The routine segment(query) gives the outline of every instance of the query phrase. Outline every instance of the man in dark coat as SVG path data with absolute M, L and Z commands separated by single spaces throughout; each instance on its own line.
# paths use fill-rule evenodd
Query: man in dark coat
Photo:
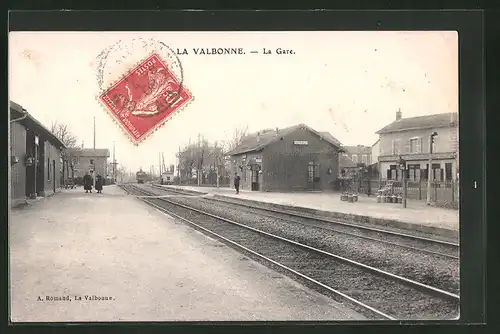
M 86 172 L 83 178 L 83 183 L 85 192 L 88 193 L 88 192 L 92 193 L 92 188 L 93 180 L 91 176 Z
M 234 185 L 236 190 L 236 194 L 239 194 L 240 180 L 240 176 L 236 173 L 235 172 Z
M 96 181 L 95 188 L 97 192 L 98 193 L 102 193 L 103 186 L 103 182 L 102 177 L 99 173 L 96 177 Z

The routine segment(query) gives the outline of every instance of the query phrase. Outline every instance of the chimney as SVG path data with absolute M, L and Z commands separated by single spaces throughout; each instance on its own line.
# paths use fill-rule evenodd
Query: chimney
M 277 126 L 275 130 L 276 130 L 276 136 L 278 136 L 279 132 L 279 128 Z
M 396 120 L 401 120 L 402 116 L 402 113 L 400 109 L 398 109 L 398 111 L 396 113 Z

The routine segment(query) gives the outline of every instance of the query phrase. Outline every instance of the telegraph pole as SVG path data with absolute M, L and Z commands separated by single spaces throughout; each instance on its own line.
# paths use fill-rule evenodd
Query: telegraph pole
M 202 168 L 201 163 L 201 158 L 200 154 L 201 146 L 201 135 L 202 134 L 198 133 L 198 149 L 197 156 L 198 154 L 197 161 L 197 184 L 199 187 L 201 182 L 200 169 Z
M 214 147 L 215 152 L 216 156 L 215 162 L 216 160 L 216 167 L 215 165 L 216 171 L 216 179 L 217 177 L 216 184 L 218 190 L 219 188 L 219 174 L 220 160 L 219 162 L 220 157 L 219 152 L 217 146 L 217 142 L 216 140 Z
M 96 130 L 95 115 L 94 117 L 94 125 L 93 142 L 93 149 L 95 155 L 96 151 L 95 153 L 96 136 Z M 95 161 L 94 159 L 93 175 L 93 188 L 95 189 L 96 176 L 95 165 Z M 93 158 L 95 159 L 96 157 Z
M 431 179 L 433 175 L 432 162 L 433 147 L 434 137 L 438 135 L 437 132 L 433 132 L 429 137 L 429 158 L 428 165 L 427 186 L 427 205 L 431 205 Z
M 113 167 L 112 171 L 113 179 L 113 183 L 116 183 L 116 174 L 114 173 L 116 173 L 115 169 L 116 171 L 116 167 L 115 150 L 115 141 L 113 141 Z
M 159 171 L 160 179 L 162 174 L 161 159 L 161 152 L 159 152 L 158 159 L 159 157 L 158 163 L 159 161 Z
M 179 186 L 181 183 L 180 173 L 181 157 L 181 149 L 179 145 L 178 158 L 178 169 L 177 167 L 178 180 Z

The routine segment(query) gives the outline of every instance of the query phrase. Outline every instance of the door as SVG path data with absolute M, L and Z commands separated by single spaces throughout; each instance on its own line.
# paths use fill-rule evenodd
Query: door
M 52 162 L 52 167 L 53 183 L 53 191 L 55 194 L 56 190 L 56 164 L 54 159 Z
M 320 181 L 319 164 L 318 164 L 313 161 L 310 161 L 308 165 L 308 190 L 314 191 L 320 189 Z
M 259 170 L 253 166 L 252 165 L 251 176 L 251 190 L 254 191 L 258 191 L 259 189 Z

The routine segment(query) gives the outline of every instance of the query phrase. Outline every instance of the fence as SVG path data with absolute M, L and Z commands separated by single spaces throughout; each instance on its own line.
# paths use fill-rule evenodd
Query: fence
M 207 175 L 203 175 L 201 180 L 200 181 L 200 186 L 213 187 L 217 186 L 217 177 L 218 176 L 209 174 Z M 176 175 L 176 177 L 174 177 L 174 184 L 177 184 L 191 186 L 198 186 L 198 181 L 196 178 L 182 179 L 179 183 L 179 179 Z M 230 177 L 221 177 L 220 175 L 219 180 L 219 186 L 223 187 L 227 187 L 230 186 L 231 182 Z
M 440 206 L 458 208 L 459 196 L 458 181 L 447 180 L 449 181 L 435 181 L 431 182 L 431 191 L 430 193 L 431 201 Z M 389 180 L 365 180 L 361 181 L 353 181 L 353 188 L 360 193 L 376 195 L 378 190 L 384 188 L 388 181 Z M 427 180 L 421 180 L 419 181 L 408 181 L 407 188 L 407 198 L 415 200 L 427 200 Z M 394 181 L 393 185 L 394 193 L 399 194 L 403 193 L 402 181 Z

